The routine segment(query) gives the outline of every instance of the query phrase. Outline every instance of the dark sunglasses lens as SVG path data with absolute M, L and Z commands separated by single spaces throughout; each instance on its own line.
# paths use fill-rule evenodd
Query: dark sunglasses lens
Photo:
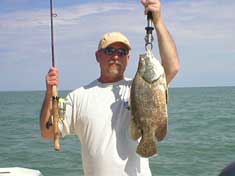
M 108 55 L 111 55 L 117 51 L 117 53 L 119 56 L 123 56 L 128 54 L 128 51 L 126 49 L 120 48 L 116 49 L 112 47 L 108 47 L 104 49 L 103 48 L 104 53 Z
M 105 54 L 110 55 L 112 55 L 116 50 L 117 49 L 110 47 L 108 47 L 103 50 Z
M 119 48 L 118 51 L 118 55 L 123 56 L 128 54 L 128 51 L 122 48 Z

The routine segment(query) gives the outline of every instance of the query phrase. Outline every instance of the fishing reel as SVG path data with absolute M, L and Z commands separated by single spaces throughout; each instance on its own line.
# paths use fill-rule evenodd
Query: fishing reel
M 148 12 L 147 15 L 147 27 L 145 27 L 146 32 L 145 41 L 145 49 L 148 50 L 148 49 L 152 50 L 153 46 L 153 44 L 152 44 L 154 39 L 153 36 L 152 32 L 154 29 L 152 22 L 153 19 L 152 12 Z
M 57 100 L 56 100 L 58 104 L 58 108 L 59 120 L 62 121 L 64 120 L 64 117 L 66 109 L 65 99 L 60 97 L 56 97 Z M 46 124 L 46 128 L 49 129 L 53 124 L 53 115 L 51 115 L 47 123 Z

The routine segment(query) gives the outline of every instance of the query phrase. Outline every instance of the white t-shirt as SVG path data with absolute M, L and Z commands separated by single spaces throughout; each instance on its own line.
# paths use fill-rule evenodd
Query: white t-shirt
M 136 154 L 136 149 L 138 142 L 131 139 L 128 132 L 128 128 L 131 118 L 131 113 L 128 109 L 128 103 L 130 91 L 131 80 L 126 79 L 113 83 L 101 83 L 97 80 L 93 81 L 93 82 L 70 93 L 66 99 L 66 109 L 64 122 L 58 124 L 63 137 L 64 136 L 70 134 L 76 134 L 80 140 L 82 148 L 82 155 L 84 175 L 87 176 L 151 176 L 148 159 L 142 158 Z

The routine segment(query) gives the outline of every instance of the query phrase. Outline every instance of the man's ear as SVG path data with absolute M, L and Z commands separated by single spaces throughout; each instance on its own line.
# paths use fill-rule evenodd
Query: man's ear
M 128 56 L 127 60 L 127 63 L 129 63 L 130 58 L 130 54 L 128 54 L 127 58 Z
M 97 50 L 95 54 L 96 56 L 96 60 L 99 64 L 100 60 L 100 52 Z

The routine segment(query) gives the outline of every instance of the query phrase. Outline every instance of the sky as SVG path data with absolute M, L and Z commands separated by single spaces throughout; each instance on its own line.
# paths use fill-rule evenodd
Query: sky
M 95 58 L 95 53 L 99 40 L 104 33 L 114 31 L 119 31 L 127 35 L 132 45 L 131 58 L 127 69 L 125 73 L 126 77 L 132 78 L 136 72 L 139 55 L 145 51 L 144 47 L 145 43 L 144 39 L 145 33 L 146 20 L 143 7 L 139 0 L 54 0 L 54 10 L 57 15 L 54 19 L 55 59 L 56 65 L 60 72 L 60 79 L 59 90 L 72 90 L 90 82 L 99 77 L 99 67 Z M 197 87 L 220 86 L 235 86 L 235 15 L 234 11 L 235 7 L 235 0 L 161 0 L 161 14 L 164 21 L 176 44 L 180 61 L 180 70 L 174 80 L 170 83 L 170 87 Z M 50 30 L 50 21 L 49 0 L 0 0 L 0 91 L 45 90 L 45 76 L 51 65 Z M 154 32 L 154 55 L 160 59 L 156 34 Z

